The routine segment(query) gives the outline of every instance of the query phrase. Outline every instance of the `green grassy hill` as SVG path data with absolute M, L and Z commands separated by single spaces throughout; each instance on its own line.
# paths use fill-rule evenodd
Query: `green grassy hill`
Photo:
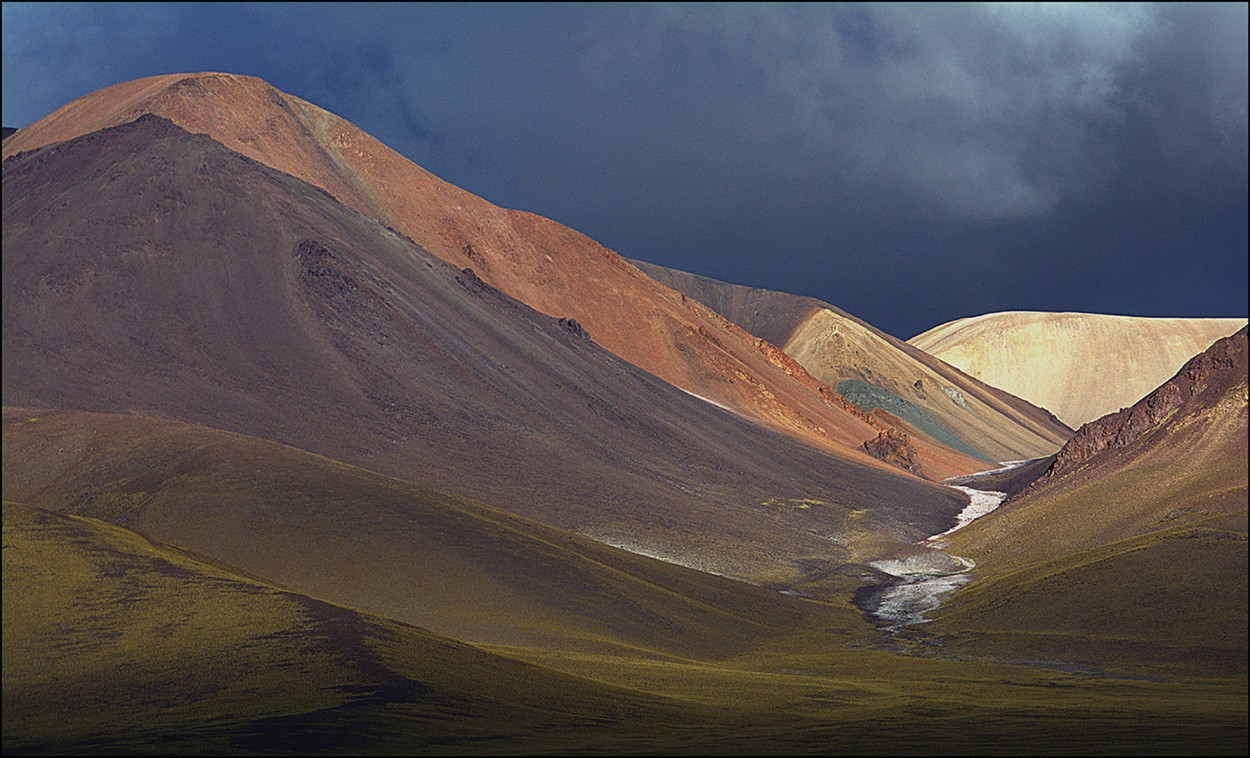
M 515 745 L 559 746 L 561 728 L 575 725 L 591 711 L 607 725 L 659 707 L 655 700 L 495 656 L 418 628 L 282 590 L 211 561 L 102 522 L 4 502 L 4 753 L 75 752 L 343 752 L 390 747 L 451 749 L 504 739 Z
M 799 599 L 627 552 L 508 513 L 281 445 L 186 423 L 111 414 L 11 412 L 6 419 L 4 438 L 4 498 L 53 510 L 98 518 L 207 555 L 278 585 L 470 641 L 589 650 L 625 646 L 661 654 L 724 653 L 799 623 L 815 605 Z
M 1088 679 L 1040 669 L 920 659 L 853 645 L 857 637 L 831 634 L 827 618 L 816 618 L 782 638 L 730 658 L 669 660 L 623 651 L 579 654 L 520 648 L 481 649 L 414 627 L 277 588 L 217 562 L 97 520 L 6 502 L 3 511 L 3 742 L 5 754 L 89 753 L 170 754 L 507 754 L 586 752 L 601 754 L 931 754 L 933 750 L 1073 754 L 1235 754 L 1245 746 L 1244 687 Z
M 1247 670 L 1247 470 L 1246 335 L 1245 331 L 1220 341 L 1138 405 L 1085 427 L 1058 456 L 1057 475 L 1041 481 L 994 512 L 951 536 L 948 551 L 976 560 L 978 579 L 959 592 L 927 631 L 942 635 L 950 647 L 963 653 L 1065 661 L 1139 676 L 1232 678 L 1244 684 Z

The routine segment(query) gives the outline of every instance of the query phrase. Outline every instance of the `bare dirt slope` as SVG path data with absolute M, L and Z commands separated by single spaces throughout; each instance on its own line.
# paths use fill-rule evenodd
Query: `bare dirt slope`
M 1081 313 L 1003 312 L 962 319 L 943 324 L 910 339 L 909 343 L 988 383 L 1044 407 L 1073 428 L 1133 404 L 1171 377 L 1181 365 L 1222 337 L 1229 336 L 1247 323 L 1245 318 L 1151 318 Z
M 963 497 L 863 455 L 861 462 L 827 454 L 697 399 L 603 350 L 572 323 L 543 316 L 293 177 L 277 172 L 158 117 L 150 117 L 10 159 L 4 163 L 3 392 L 6 405 L 163 415 L 274 440 L 487 503 L 552 524 L 754 581 L 796 581 L 853 558 L 861 541 L 895 537 L 911 541 L 947 527 Z
M 607 350 L 677 386 L 727 406 L 735 412 L 815 445 L 860 455 L 859 445 L 878 431 L 790 359 L 702 305 L 664 287 L 588 237 L 546 218 L 498 207 L 437 178 L 341 118 L 252 77 L 207 73 L 157 76 L 119 84 L 82 97 L 13 135 L 3 144 L 4 157 L 134 120 L 142 114 L 157 114 L 194 133 L 206 133 L 230 149 L 322 188 L 341 202 L 397 230 L 458 268 L 470 267 L 482 281 L 548 315 L 575 319 Z
M 1054 453 L 1072 432 L 1047 412 L 986 384 L 837 308 L 816 299 L 723 282 L 634 260 L 646 274 L 705 304 L 752 333 L 779 346 L 818 379 L 870 408 L 885 408 L 910 429 L 946 447 L 994 461 L 1034 458 Z
M 1247 332 L 1244 326 L 1236 335 L 1222 339 L 1184 365 L 1176 375 L 1133 406 L 1083 426 L 1058 454 L 1048 473 L 992 513 L 950 536 L 948 550 L 975 560 L 980 579 L 958 594 L 933 629 L 955 635 L 956 645 L 1080 661 L 1152 675 L 1245 675 L 1247 655 Z

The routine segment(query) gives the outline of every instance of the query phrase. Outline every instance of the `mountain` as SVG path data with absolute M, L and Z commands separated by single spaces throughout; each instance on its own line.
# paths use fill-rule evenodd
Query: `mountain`
M 1247 651 L 1247 329 L 1243 326 L 1235 335 L 1221 339 L 1186 363 L 1177 374 L 1133 406 L 1087 424 L 1062 448 L 1045 474 L 995 511 L 950 536 L 947 550 L 975 561 L 979 579 L 957 594 L 932 628 L 960 652 L 981 654 L 1010 648 L 1016 657 L 1061 659 L 1138 675 L 1245 676 Z
M 680 391 L 602 349 L 573 320 L 545 317 L 312 187 L 153 115 L 128 123 L 7 159 L 4 164 L 3 395 L 6 406 L 153 414 L 269 439 L 495 506 L 557 526 L 752 581 L 799 584 L 872 551 L 880 540 L 912 541 L 945 527 L 961 506 L 962 496 L 868 457 L 832 456 Z
M 938 444 L 989 461 L 1030 459 L 1054 453 L 1072 431 L 1041 409 L 979 381 L 830 304 L 811 298 L 727 283 L 639 261 L 631 261 L 651 277 L 709 306 L 721 315 L 780 348 L 820 381 L 839 390 L 856 404 L 894 422 L 902 422 L 911 434 L 926 437 Z
M 868 458 L 860 445 L 880 431 L 852 407 L 779 351 L 701 305 L 650 279 L 615 253 L 574 230 L 533 214 L 502 209 L 432 175 L 343 119 L 252 77 L 216 73 L 162 75 L 118 84 L 81 97 L 16 133 L 3 146 L 4 158 L 136 120 L 144 114 L 160 116 L 192 133 L 205 133 L 229 149 L 316 186 L 340 202 L 393 229 L 459 269 L 472 268 L 479 280 L 549 316 L 576 320 L 600 346 L 668 382 L 790 436 L 845 456 Z M 975 461 L 955 456 L 960 474 L 980 469 Z
M 1171 377 L 1182 364 L 1220 338 L 1232 334 L 1247 323 L 1246 318 L 1150 318 L 1081 313 L 1003 312 L 961 319 L 937 326 L 907 342 L 987 383 L 1044 407 L 1073 428 L 1130 405 Z
M 1224 357 L 1196 371 L 1175 395 L 1121 425 L 1053 456 L 1074 464 L 1005 506 L 1011 529 L 967 548 L 983 574 L 929 635 L 883 635 L 851 600 L 865 584 L 895 581 L 871 565 L 881 557 L 940 553 L 915 543 L 952 525 L 968 497 L 930 479 L 986 464 L 937 443 L 889 410 L 865 411 L 819 381 L 779 348 L 555 223 L 499 209 L 426 175 L 334 117 L 250 78 L 198 74 L 142 80 L 89 96 L 6 138 L 3 168 L 3 654 L 3 745 L 5 754 L 401 754 L 932 754 L 935 745 L 957 753 L 1244 753 L 1246 722 L 1244 627 L 1244 523 L 1245 383 L 1224 382 Z M 1054 512 L 1040 489 L 1088 477 L 1112 484 L 1069 512 L 1058 551 L 1037 538 L 1029 514 Z M 1132 499 L 1155 494 L 1188 510 L 1157 512 L 1178 531 L 1134 531 Z M 625 360 L 631 329 L 653 370 Z M 539 302 L 549 293 L 557 308 L 538 310 L 503 289 Z M 848 363 L 883 376 L 893 362 Z M 1091 621 L 1074 630 L 1069 601 Z M 1159 621 L 1133 617 L 1138 599 Z M 1098 508 L 1120 519 L 1105 529 Z

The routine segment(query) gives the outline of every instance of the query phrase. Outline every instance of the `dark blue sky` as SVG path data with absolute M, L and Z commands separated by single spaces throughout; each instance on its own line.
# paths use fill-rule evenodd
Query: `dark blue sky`
M 734 282 L 820 297 L 903 339 L 954 318 L 1001 310 L 1063 310 L 1155 316 L 1246 316 L 1247 306 L 1247 5 L 861 5 L 67 4 L 5 2 L 3 6 L 3 124 L 22 127 L 78 96 L 116 82 L 155 74 L 212 70 L 254 75 L 347 118 L 429 170 L 497 204 L 541 213 L 582 231 L 622 254 Z

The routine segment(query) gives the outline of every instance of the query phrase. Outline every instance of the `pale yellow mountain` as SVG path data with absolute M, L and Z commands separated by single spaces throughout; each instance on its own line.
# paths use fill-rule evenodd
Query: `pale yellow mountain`
M 1221 338 L 1232 334 L 1247 323 L 1246 318 L 1154 318 L 1066 312 L 1060 313 L 1018 311 L 986 314 L 945 323 L 910 339 L 909 343 L 981 380 L 1049 410 L 1072 428 L 1133 404 L 1175 374 L 1185 362 Z

